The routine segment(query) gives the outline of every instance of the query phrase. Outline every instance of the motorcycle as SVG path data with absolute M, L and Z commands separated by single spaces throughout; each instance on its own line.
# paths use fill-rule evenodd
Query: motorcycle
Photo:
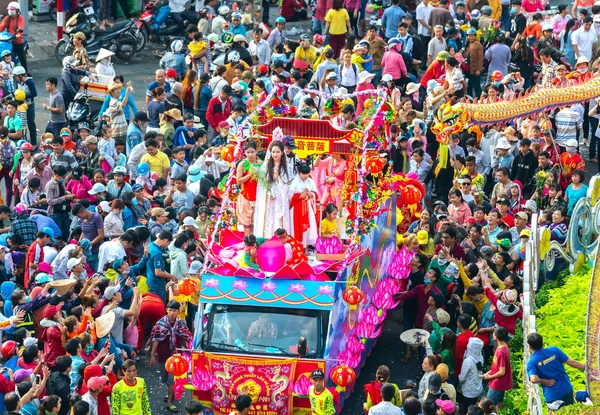
M 136 27 L 134 22 L 129 20 L 119 22 L 115 22 L 113 27 L 103 31 L 98 30 L 98 22 L 96 14 L 93 8 L 89 4 L 89 0 L 85 2 L 78 2 L 79 8 L 83 12 L 79 12 L 74 15 L 66 22 L 64 31 L 65 37 L 58 42 L 55 51 L 55 56 L 58 61 L 62 63 L 62 59 L 66 56 L 71 55 L 73 51 L 72 37 L 78 32 L 82 32 L 86 34 L 87 42 L 86 49 L 90 58 L 94 58 L 102 48 L 107 49 L 115 53 L 118 58 L 124 61 L 129 61 L 137 51 Z
M 65 113 L 71 131 L 76 131 L 79 124 L 83 122 L 87 122 L 92 132 L 94 129 L 94 123 L 98 118 L 100 110 L 101 104 L 95 106 L 98 108 L 92 108 L 90 101 L 90 97 L 87 92 L 89 79 L 88 80 L 86 77 L 82 78 L 83 90 L 77 93 L 67 109 L 66 114 Z
M 180 33 L 179 28 L 176 23 L 169 15 L 168 2 L 161 0 L 148 2 L 145 7 L 145 11 L 143 12 L 135 23 L 139 33 L 138 39 L 144 38 L 143 43 L 145 45 L 147 41 L 158 44 L 165 44 L 168 51 L 169 45 L 175 40 L 180 40 L 185 41 L 185 34 Z M 197 24 L 197 19 L 193 19 L 184 21 L 185 27 L 189 24 Z M 140 47 L 141 41 L 136 44 Z

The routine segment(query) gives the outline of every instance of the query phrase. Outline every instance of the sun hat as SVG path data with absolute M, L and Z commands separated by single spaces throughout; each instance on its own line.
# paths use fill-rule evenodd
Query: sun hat
M 512 147 L 506 137 L 500 137 L 496 145 L 496 148 L 499 149 L 504 150 L 508 150 Z
M 425 245 L 428 243 L 429 239 L 429 235 L 427 231 L 425 230 L 419 230 L 417 233 L 417 237 L 419 245 Z
M 436 60 L 440 61 L 444 61 L 449 57 L 449 53 L 446 51 L 440 51 L 437 56 L 436 59 Z
M 114 90 L 118 89 L 122 89 L 124 87 L 122 83 L 118 82 L 112 82 L 108 84 L 107 91 L 109 94 Z
M 113 326 L 115 321 L 115 314 L 111 312 L 104 314 L 99 317 L 95 319 L 96 331 L 98 339 L 104 337 L 109 333 Z
M 370 80 L 374 78 L 375 75 L 366 71 L 363 71 L 359 73 L 359 78 L 358 83 L 361 84 L 366 83 Z
M 82 32 L 78 32 L 73 35 L 74 38 L 77 38 L 84 41 L 86 40 L 86 35 Z
M 531 210 L 533 213 L 537 212 L 537 205 L 535 201 L 531 200 L 527 200 L 524 205 L 521 206 L 525 209 Z
M 411 95 L 415 93 L 420 90 L 420 86 L 421 85 L 414 83 L 411 82 L 406 85 L 406 95 Z
M 93 144 L 97 144 L 98 142 L 98 141 L 97 137 L 91 135 L 87 137 L 83 143 L 85 145 Z
M 384 74 L 381 79 L 384 82 L 389 82 L 393 81 L 393 78 L 391 74 Z
M 171 68 L 167 70 L 165 74 L 165 77 L 170 78 L 175 78 L 177 77 L 177 73 L 175 69 Z
M 201 180 L 204 175 L 201 170 L 199 166 L 194 165 L 189 168 L 188 173 L 188 180 L 192 183 L 199 182 L 197 181 Z
M 98 62 L 108 57 L 115 55 L 115 53 L 109 50 L 102 48 L 101 48 L 98 53 L 98 54 L 96 58 L 96 62 Z
M 588 58 L 582 55 L 577 59 L 575 67 L 576 66 L 578 66 L 580 64 L 588 64 L 589 62 Z
M 440 324 L 449 324 L 450 320 L 450 316 L 448 312 L 441 308 L 438 308 L 436 311 L 437 316 L 439 325 Z
M 200 229 L 199 228 L 196 222 L 193 217 L 187 216 L 189 217 L 184 218 L 183 222 L 183 226 L 193 226 L 198 229 Z
M 178 121 L 182 121 L 183 119 L 181 112 L 181 110 L 177 108 L 172 108 L 169 110 L 164 112 L 164 114 Z
M 60 295 L 64 295 L 68 293 L 70 289 L 74 286 L 77 281 L 74 279 L 64 279 L 60 280 L 57 280 L 50 283 L 50 286 L 56 290 Z
M 326 80 L 336 80 L 338 79 L 338 75 L 334 72 L 333 71 L 326 75 Z
M 188 273 L 189 274 L 193 275 L 194 274 L 199 274 L 203 266 L 201 262 L 196 260 L 197 261 L 193 261 L 190 265 Z
M 565 146 L 566 147 L 575 147 L 575 149 L 578 145 L 578 143 L 576 139 L 570 139 L 566 141 Z

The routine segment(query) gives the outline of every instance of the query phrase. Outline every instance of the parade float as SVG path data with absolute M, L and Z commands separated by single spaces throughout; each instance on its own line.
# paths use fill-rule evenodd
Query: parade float
M 388 313 L 397 305 L 392 296 L 405 287 L 410 258 L 406 251 L 396 252 L 396 204 L 402 205 L 409 220 L 418 217 L 419 203 L 425 193 L 422 185 L 415 178 L 391 173 L 391 166 L 381 153 L 389 149 L 389 125 L 396 116 L 385 89 L 361 92 L 372 95 L 355 129 L 339 130 L 327 120 L 292 119 L 286 116 L 293 110 L 280 96 L 284 89 L 284 85 L 275 85 L 270 95 L 261 100 L 238 131 L 237 139 L 224 150 L 222 157 L 231 163 L 232 169 L 220 188 L 223 203 L 212 224 L 205 244 L 206 256 L 200 286 L 182 286 L 179 292 L 190 293 L 199 289 L 200 304 L 196 319 L 193 344 L 180 355 L 172 357 L 167 369 L 177 377 L 175 392 L 178 396 L 186 389 L 216 415 L 232 413 L 236 395 L 244 392 L 253 398 L 250 415 L 309 415 L 311 411 L 308 397 L 311 371 L 318 369 L 324 370 L 327 388 L 333 392 L 338 412 L 354 387 L 355 380 L 379 336 Z M 259 246 L 256 253 L 257 267 L 247 267 L 241 259 L 244 249 L 243 234 L 236 227 L 235 201 L 238 191 L 233 172 L 246 140 L 255 140 L 259 148 L 266 149 L 271 141 L 287 134 L 295 138 L 299 158 L 335 153 L 344 155 L 349 166 L 345 174 L 343 192 L 349 214 L 344 224 L 346 236 L 344 245 L 330 247 L 328 252 L 312 255 L 293 265 L 286 264 L 283 244 L 275 237 Z M 352 96 L 326 96 L 330 116 L 340 112 L 342 103 Z M 249 333 L 260 321 L 269 329 L 271 336 L 256 338 Z

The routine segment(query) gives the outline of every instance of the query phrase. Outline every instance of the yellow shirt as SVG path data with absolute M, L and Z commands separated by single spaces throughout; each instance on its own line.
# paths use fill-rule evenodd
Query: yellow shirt
M 359 55 L 355 53 L 353 53 L 351 58 L 351 62 L 357 65 L 359 72 L 363 71 L 363 67 L 362 65 L 364 61 L 364 59 Z
M 314 386 L 310 386 L 309 391 L 309 400 L 311 405 L 312 415 L 334 415 L 336 411 L 334 406 L 333 397 L 332 393 L 328 389 L 324 389 L 322 392 L 317 394 L 314 390 Z
M 144 155 L 141 160 L 143 162 L 147 162 L 149 166 L 151 171 L 156 173 L 162 177 L 163 175 L 163 169 L 169 169 L 170 166 L 169 157 L 164 153 L 159 150 L 155 156 L 148 154 Z
M 329 32 L 332 35 L 336 35 L 343 34 L 347 33 L 347 28 L 346 21 L 350 21 L 349 15 L 346 9 L 343 8 L 339 10 L 330 9 L 325 17 L 325 21 L 330 23 Z
M 336 221 L 332 221 L 326 218 L 322 220 L 321 227 L 321 235 L 328 236 L 334 235 L 339 235 L 339 232 L 337 227 L 337 223 Z
M 207 47 L 206 43 L 202 40 L 198 41 L 199 42 L 193 41 L 187 45 L 190 52 L 190 56 L 193 57 Z
M 317 58 L 316 49 L 312 46 L 309 47 L 308 50 L 304 49 L 302 46 L 298 46 L 295 51 L 294 56 L 295 59 L 298 59 L 306 63 L 309 67 L 313 65 Z

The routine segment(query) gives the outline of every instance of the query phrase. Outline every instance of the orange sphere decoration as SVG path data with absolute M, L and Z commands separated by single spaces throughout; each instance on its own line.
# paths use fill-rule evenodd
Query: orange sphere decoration
M 363 292 L 359 288 L 355 286 L 351 286 L 351 287 L 346 288 L 343 293 L 343 298 L 345 302 L 353 306 L 354 306 L 362 302 L 365 297 L 364 296 Z
M 410 186 L 405 187 L 402 192 L 402 197 L 405 202 L 409 205 L 412 205 L 417 203 L 421 200 L 422 196 L 422 195 L 419 189 L 412 185 L 408 185 Z
M 197 291 L 197 283 L 194 281 L 190 279 L 182 279 L 178 284 L 178 290 L 180 294 L 185 295 L 187 296 L 192 294 Z
M 345 365 L 340 365 L 334 369 L 331 373 L 331 379 L 336 385 L 344 388 L 354 383 L 356 379 L 356 374 L 354 370 L 350 367 Z
M 231 144 L 227 144 L 221 151 L 221 159 L 225 161 L 230 163 L 233 161 L 235 149 L 235 145 Z
M 374 174 L 381 172 L 385 166 L 385 161 L 378 155 L 374 156 L 372 156 L 367 158 L 365 167 L 368 172 Z
M 188 369 L 188 362 L 182 355 L 176 354 L 167 359 L 165 363 L 166 372 L 174 376 L 181 376 L 185 374 Z

